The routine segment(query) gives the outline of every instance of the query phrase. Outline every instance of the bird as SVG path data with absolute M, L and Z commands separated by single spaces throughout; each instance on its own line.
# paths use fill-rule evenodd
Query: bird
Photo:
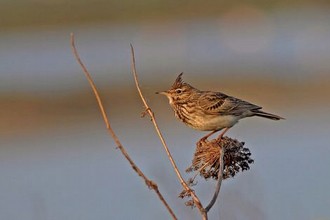
M 212 131 L 200 139 L 199 142 L 204 142 L 212 135 L 221 130 L 223 130 L 218 137 L 217 140 L 221 140 L 224 134 L 232 127 L 239 122 L 240 119 L 256 116 L 273 120 L 281 120 L 286 118 L 267 112 L 261 111 L 262 107 L 232 96 L 230 96 L 220 92 L 208 91 L 202 91 L 183 81 L 182 77 L 183 72 L 178 75 L 178 76 L 169 90 L 155 93 L 167 96 L 170 105 L 174 112 L 175 117 L 191 128 L 202 131 Z

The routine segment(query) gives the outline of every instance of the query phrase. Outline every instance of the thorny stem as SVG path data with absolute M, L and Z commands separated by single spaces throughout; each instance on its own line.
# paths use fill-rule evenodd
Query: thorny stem
M 95 84 L 90 74 L 85 66 L 81 60 L 79 55 L 75 46 L 74 35 L 75 34 L 71 33 L 71 47 L 74 55 L 77 61 L 81 67 L 93 91 L 99 107 L 104 121 L 106 125 L 107 130 L 114 140 L 117 146 L 120 150 L 123 155 L 128 161 L 130 164 L 132 168 L 139 176 L 143 178 L 146 184 L 149 188 L 154 190 L 170 214 L 172 218 L 176 220 L 177 218 L 172 210 L 160 192 L 156 183 L 146 177 L 142 171 L 141 171 L 130 157 L 121 143 L 119 139 L 111 127 L 111 126 L 106 113 L 100 97 Z
M 203 220 L 207 220 L 208 219 L 207 214 L 207 212 L 203 207 L 199 199 L 195 193 L 188 185 L 183 178 L 172 156 L 160 130 L 156 121 L 156 119 L 153 112 L 149 106 L 148 105 L 141 91 L 138 79 L 135 62 L 134 48 L 133 48 L 132 44 L 130 44 L 131 50 L 131 70 L 134 77 L 135 83 L 140 96 L 143 103 L 146 109 L 146 112 L 150 115 L 152 122 L 159 137 L 165 150 L 170 161 L 173 167 L 175 172 L 178 177 L 181 184 L 184 188 L 192 197 L 196 206 L 199 210 L 203 218 Z

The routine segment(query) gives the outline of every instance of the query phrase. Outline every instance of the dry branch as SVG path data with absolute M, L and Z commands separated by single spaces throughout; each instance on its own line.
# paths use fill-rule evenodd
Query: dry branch
M 215 192 L 210 202 L 206 207 L 205 209 L 208 213 L 211 208 L 212 208 L 216 201 L 219 196 L 221 185 L 223 177 L 224 163 L 224 149 L 223 147 L 219 147 L 219 163 L 218 178 L 216 187 Z
M 115 133 L 111 127 L 110 123 L 107 116 L 100 97 L 95 84 L 93 81 L 91 76 L 87 69 L 81 60 L 79 55 L 75 46 L 74 36 L 72 32 L 71 35 L 71 47 L 74 55 L 77 61 L 81 67 L 93 91 L 99 107 L 104 121 L 106 125 L 107 130 L 114 140 L 118 148 L 126 159 L 127 159 L 131 166 L 134 171 L 141 177 L 142 177 L 149 189 L 151 189 L 155 191 L 159 198 L 170 214 L 173 219 L 177 219 L 177 218 L 172 210 L 160 192 L 156 183 L 146 177 L 142 171 L 141 171 L 128 154 Z

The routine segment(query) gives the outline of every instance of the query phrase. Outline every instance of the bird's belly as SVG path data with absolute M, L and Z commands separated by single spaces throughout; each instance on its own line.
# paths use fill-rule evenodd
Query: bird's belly
M 239 119 L 239 118 L 234 116 L 228 115 L 220 116 L 210 115 L 212 116 L 208 116 L 198 117 L 194 118 L 195 122 L 193 127 L 192 125 L 192 127 L 198 130 L 209 131 L 220 130 L 227 127 L 231 127 L 237 123 Z

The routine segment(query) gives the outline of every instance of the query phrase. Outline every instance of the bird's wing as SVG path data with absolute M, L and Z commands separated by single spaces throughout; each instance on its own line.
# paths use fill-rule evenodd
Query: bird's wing
M 205 113 L 210 114 L 236 115 L 240 115 L 247 111 L 261 109 L 261 107 L 242 100 L 234 97 L 229 96 L 225 94 L 218 92 L 207 92 L 200 96 L 198 100 L 198 105 Z

